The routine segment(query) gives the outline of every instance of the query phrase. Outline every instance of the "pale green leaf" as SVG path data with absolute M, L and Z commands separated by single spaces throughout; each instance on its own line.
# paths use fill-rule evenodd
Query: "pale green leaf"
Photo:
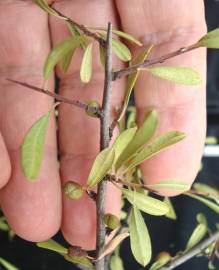
M 169 253 L 168 253 L 164 251 L 164 252 L 159 253 L 156 260 L 150 268 L 149 270 L 158 270 L 163 266 L 167 264 L 172 258 Z
M 150 73 L 162 79 L 171 81 L 177 84 L 186 85 L 198 85 L 202 83 L 202 78 L 200 74 L 196 71 L 190 68 L 184 67 L 174 67 L 168 66 L 164 67 L 152 67 L 147 69 Z
M 117 235 L 111 240 L 106 245 L 103 252 L 97 260 L 101 260 L 103 258 L 107 255 L 114 251 L 124 239 L 126 239 L 129 235 L 129 233 L 125 232 Z
M 105 48 L 99 44 L 99 50 L 100 62 L 102 65 L 104 69 L 105 67 L 105 62 L 106 58 L 105 60 L 106 56 Z
M 129 165 L 126 165 L 130 168 L 136 167 L 137 166 L 146 160 L 147 160 L 156 155 L 162 151 L 179 142 L 185 138 L 185 133 L 180 132 L 176 131 L 171 131 L 164 134 L 157 138 L 144 148 L 131 160 Z
M 46 0 L 33 0 L 38 6 L 49 14 L 65 20 L 66 20 L 66 18 L 61 16 L 54 10 L 49 6 Z
M 43 157 L 45 140 L 46 136 L 47 127 L 49 122 L 50 112 L 49 112 L 44 115 L 37 121 L 33 124 L 33 125 L 28 131 L 24 138 L 21 148 L 21 163 L 23 172 L 27 179 L 31 181 L 34 181 L 38 178 L 42 161 Z
M 148 113 L 147 113 L 143 122 L 143 123 L 137 131 L 135 135 L 130 143 L 124 150 L 121 154 L 116 163 L 115 168 L 118 169 L 123 165 L 123 163 L 131 158 L 152 138 L 156 130 L 158 123 L 158 113 L 154 110 Z
M 38 241 L 37 246 L 41 248 L 46 249 L 59 253 L 63 255 L 64 254 L 68 254 L 68 249 L 64 247 L 55 241 L 51 239 L 48 240 L 43 242 L 39 242 Z
M 219 28 L 218 28 L 214 30 L 209 32 L 203 37 L 201 38 L 197 44 L 198 45 L 209 48 L 213 48 L 218 49 L 219 47 Z
M 123 43 L 118 40 L 114 39 L 112 39 L 112 48 L 113 52 L 117 55 L 120 60 L 121 58 L 121 60 L 126 62 L 131 60 L 131 53 L 128 47 Z
M 70 262 L 77 265 L 77 264 L 82 265 L 91 269 L 94 269 L 94 265 L 93 264 L 87 257 L 79 256 L 78 257 L 74 256 L 69 256 L 68 255 L 64 256 L 65 259 Z
M 76 36 L 83 36 L 83 39 L 81 39 L 80 46 L 83 50 L 87 50 L 86 49 L 89 43 L 89 41 L 87 37 L 82 35 L 77 27 L 77 26 L 72 23 L 67 22 L 67 25 L 71 34 L 73 37 Z
M 164 264 L 158 261 L 157 261 L 153 263 L 149 270 L 159 270 L 163 265 L 164 267 Z
M 117 40 L 113 38 L 112 41 L 112 48 L 113 52 L 117 55 L 117 57 L 123 61 L 130 61 L 131 59 L 131 53 L 128 47 L 123 43 L 118 40 Z M 100 35 L 105 41 L 106 39 L 106 34 L 102 33 L 100 33 Z
M 89 188 L 92 188 L 98 184 L 106 175 L 110 170 L 112 168 L 115 156 L 115 150 L 110 148 L 106 148 L 98 154 L 93 164 L 92 168 L 88 177 L 88 182 L 87 184 Z
M 142 216 L 139 210 L 134 206 L 131 211 L 129 226 L 130 234 L 130 241 L 132 253 L 138 263 L 145 267 L 150 261 L 151 259 L 152 254 L 150 237 L 146 225 Z
M 142 43 L 133 36 L 124 32 L 123 32 L 119 30 L 113 29 L 112 32 L 118 36 L 123 38 L 129 41 L 130 41 L 135 44 L 139 46 L 142 46 Z
M 187 184 L 183 182 L 181 182 L 174 180 L 164 180 L 160 182 L 152 185 L 148 185 L 148 187 L 149 187 L 156 190 L 163 189 L 171 190 L 175 190 L 183 192 L 188 191 L 190 189 L 190 185 Z
M 1 264 L 4 268 L 5 266 L 5 269 L 10 270 L 19 270 L 19 269 L 9 262 L 4 259 L 0 257 L 0 266 Z
M 128 105 L 132 91 L 139 75 L 140 71 L 141 70 L 137 70 L 136 72 L 129 75 L 128 78 L 125 91 L 125 98 L 123 102 L 123 104 L 120 115 L 118 119 L 118 121 L 120 121 L 122 117 L 123 117 Z M 154 46 L 150 46 L 142 51 L 139 55 L 133 62 L 132 64 L 134 65 L 142 63 L 145 61 L 151 51 L 151 50 L 153 47 Z
M 169 210 L 165 216 L 168 218 L 173 219 L 171 220 L 176 220 L 177 218 L 177 216 L 175 210 L 171 201 L 168 197 L 165 197 L 164 199 L 164 203 L 166 203 L 168 205 L 169 209 Z
M 73 48 L 72 50 L 67 53 L 66 54 L 60 61 L 60 68 L 63 73 L 66 73 L 69 67 L 73 56 L 75 52 L 76 48 Z
M 136 110 L 134 110 L 130 112 L 127 118 L 127 128 L 132 128 L 136 126 Z
M 113 270 L 124 270 L 123 262 L 121 258 L 119 257 L 121 256 L 114 255 L 112 257 L 111 255 L 110 262 L 110 269 Z
M 84 36 L 79 36 L 75 37 L 71 37 L 60 43 L 53 48 L 49 54 L 47 58 L 45 63 L 44 68 L 43 75 L 44 73 L 44 79 L 47 80 L 52 72 L 57 63 L 64 57 L 69 53 L 73 51 L 76 48 L 80 46 L 81 42 L 84 38 Z
M 186 249 L 190 249 L 192 248 L 200 242 L 204 237 L 207 233 L 208 230 L 207 223 L 206 219 L 203 220 L 203 216 L 197 215 L 197 220 L 199 223 L 193 232 L 189 239 L 187 243 Z
M 197 195 L 189 193 L 184 194 L 186 195 L 201 202 L 208 207 L 214 211 L 219 214 L 219 205 L 218 205 L 215 203 L 207 199 Z
M 195 190 L 204 194 L 206 194 L 206 197 L 208 197 L 215 201 L 218 205 L 219 203 L 219 192 L 217 188 L 214 188 L 206 184 L 200 183 L 195 183 L 193 186 L 193 187 Z
M 122 192 L 128 201 L 133 205 L 134 205 L 140 210 L 151 215 L 159 216 L 167 214 L 169 210 L 169 208 L 167 204 L 159 200 L 148 196 L 144 194 L 139 192 L 135 192 L 131 190 L 122 188 Z
M 90 81 L 92 74 L 92 51 L 93 43 L 90 43 L 87 47 L 84 53 L 84 54 L 81 65 L 80 72 L 80 77 L 82 82 L 87 83 Z
M 3 216 L 4 217 L 0 217 L 0 230 L 5 231 L 9 231 L 10 229 L 9 225 L 8 225 L 5 217 Z
M 114 164 L 116 161 L 131 141 L 135 135 L 137 130 L 136 126 L 135 128 L 130 128 L 126 130 L 121 133 L 120 134 L 116 139 L 113 145 L 113 149 L 115 150 L 115 155 Z

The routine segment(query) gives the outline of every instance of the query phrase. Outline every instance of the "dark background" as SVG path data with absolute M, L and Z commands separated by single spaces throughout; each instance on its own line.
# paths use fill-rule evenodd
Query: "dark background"
M 192 199 L 183 196 L 172 198 L 178 218 L 177 221 L 172 221 L 166 218 L 157 217 L 150 217 L 146 219 L 149 231 L 151 235 L 153 247 L 153 255 L 161 251 L 167 250 L 172 254 L 180 249 L 184 249 L 187 241 L 196 224 L 196 215 L 199 211 L 205 213 L 211 228 L 215 231 L 214 224 L 219 221 L 218 215 L 201 204 Z M 0 232 L 0 256 L 6 259 L 14 264 L 22 270 L 44 270 L 51 269 L 55 270 L 61 269 L 65 270 L 78 268 L 67 262 L 57 254 L 38 248 L 33 244 L 16 237 L 9 243 L 7 233 Z M 208 135 L 217 137 L 219 141 L 219 51 L 213 50 L 208 51 L 208 72 L 207 95 L 208 121 Z M 203 158 L 203 168 L 198 177 L 198 181 L 210 184 L 214 186 L 218 186 L 219 168 L 219 157 Z M 206 18 L 209 30 L 219 27 L 219 1 L 210 0 L 206 0 Z M 186 270 L 190 269 L 197 270 L 204 270 L 208 269 L 208 261 L 204 258 L 195 258 L 176 269 L 181 270 Z M 121 250 L 125 257 L 124 261 L 126 270 L 131 269 L 144 269 L 135 263 L 131 254 L 128 241 L 126 241 Z M 59 241 L 63 241 L 59 233 L 56 237 Z M 219 269 L 219 259 L 216 264 L 216 269 Z M 194 14 L 195 17 L 195 9 Z

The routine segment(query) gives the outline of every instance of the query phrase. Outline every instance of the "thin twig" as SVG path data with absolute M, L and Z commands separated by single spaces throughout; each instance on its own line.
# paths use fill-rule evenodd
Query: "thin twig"
M 171 261 L 165 266 L 158 269 L 159 270 L 170 270 L 174 269 L 180 265 L 186 262 L 197 255 L 201 253 L 210 245 L 215 242 L 219 240 L 219 231 L 217 231 L 208 238 L 197 245 L 190 250 L 181 255 L 180 255 Z
M 57 101 L 75 106 L 82 109 L 86 111 L 94 114 L 98 117 L 100 117 L 102 114 L 101 110 L 98 109 L 98 108 L 90 106 L 86 104 L 76 100 L 72 100 L 57 94 L 52 92 L 48 90 L 45 90 L 43 89 L 27 83 L 11 79 L 7 79 L 8 81 L 21 85 L 25 87 L 33 90 L 37 92 L 42 93 L 51 97 L 55 98 L 56 100 Z
M 131 66 L 114 72 L 113 75 L 113 80 L 116 80 L 122 77 L 127 76 L 137 71 L 137 70 L 145 68 L 159 63 L 162 63 L 169 59 L 185 53 L 195 49 L 199 47 L 196 45 L 192 45 L 187 47 L 178 49 L 177 51 L 172 52 L 160 57 L 154 59 L 148 60 L 146 60 L 142 63 Z
M 102 46 L 105 46 L 106 42 L 106 41 L 102 39 L 99 35 L 91 31 L 83 25 L 76 22 L 70 18 L 61 13 L 61 12 L 53 7 L 51 7 L 57 14 L 64 18 L 64 20 L 72 25 L 77 27 L 86 35 L 94 39 L 99 42 Z
M 104 90 L 103 97 L 103 101 L 102 105 L 103 115 L 101 118 L 101 135 L 100 146 L 101 150 L 102 150 L 109 146 L 110 138 L 109 130 L 110 124 L 110 110 L 112 91 L 112 26 L 110 22 L 108 25 L 107 37 L 106 48 L 106 56 L 105 75 Z M 97 210 L 97 232 L 96 247 L 97 257 L 100 257 L 104 250 L 105 242 L 105 226 L 104 222 L 105 204 L 106 188 L 107 182 L 103 181 L 98 185 L 97 200 L 96 204 Z M 104 270 L 105 261 L 104 257 L 96 262 L 96 270 Z

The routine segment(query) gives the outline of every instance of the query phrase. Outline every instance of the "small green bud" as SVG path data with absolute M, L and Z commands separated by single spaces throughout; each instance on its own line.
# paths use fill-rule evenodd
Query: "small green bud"
M 96 117 L 94 118 L 98 117 L 98 111 L 99 111 L 101 107 L 99 103 L 97 101 L 93 100 L 92 100 L 88 102 L 87 105 L 86 113 L 91 117 Z
M 83 196 L 84 192 L 84 191 L 81 185 L 78 184 L 72 181 L 68 181 L 70 182 L 65 183 L 63 190 L 65 195 L 66 195 L 67 198 L 75 200 L 79 199 Z
M 120 224 L 120 222 L 117 216 L 107 213 L 109 214 L 105 214 L 104 218 L 104 222 L 109 229 L 113 230 L 117 228 Z
M 164 265 L 170 261 L 172 257 L 171 256 L 168 252 L 164 251 L 162 252 L 160 252 L 157 256 L 156 261 L 160 262 L 161 265 Z

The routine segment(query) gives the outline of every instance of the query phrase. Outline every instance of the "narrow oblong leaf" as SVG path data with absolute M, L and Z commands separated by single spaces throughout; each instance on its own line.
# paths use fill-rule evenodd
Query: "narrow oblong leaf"
M 1 264 L 4 268 L 5 266 L 5 269 L 10 270 L 19 270 L 19 269 L 9 262 L 4 259 L 0 257 L 0 266 Z
M 131 59 L 131 53 L 129 49 L 126 45 L 119 41 L 115 39 L 112 39 L 112 49 L 114 53 L 118 56 L 118 58 L 125 62 L 130 61 Z
M 183 192 L 188 191 L 190 189 L 190 185 L 187 184 L 183 182 L 181 182 L 174 180 L 164 180 L 160 182 L 152 185 L 147 185 L 153 189 L 162 189 L 175 190 Z
M 100 63 L 102 64 L 103 68 L 105 68 L 105 64 L 106 52 L 104 47 L 99 44 L 99 49 Z
M 130 159 L 152 138 L 156 130 L 158 123 L 158 113 L 154 110 L 146 114 L 145 118 L 142 125 L 140 127 L 137 131 L 131 142 L 129 144 L 124 150 L 121 154 L 117 161 L 114 168 L 118 169 L 122 166 L 124 162 Z
M 49 122 L 50 112 L 49 112 L 44 115 L 37 121 L 34 123 L 25 136 L 21 147 L 21 163 L 23 172 L 27 179 L 31 181 L 35 181 L 38 178 L 43 157 L 45 140 L 46 136 L 47 127 Z
M 167 214 L 169 210 L 169 208 L 167 204 L 159 200 L 146 195 L 142 193 L 133 191 L 128 189 L 124 189 L 123 187 L 122 192 L 128 201 L 133 205 L 134 205 L 140 210 L 151 215 L 159 216 Z
M 46 0 L 33 0 L 35 4 L 39 5 L 38 6 L 49 14 L 57 17 L 61 19 L 67 20 L 66 19 L 66 18 L 61 16 L 53 9 L 49 6 Z
M 179 142 L 185 138 L 186 137 L 185 133 L 180 132 L 176 131 L 171 131 L 169 132 L 168 132 L 155 139 L 152 143 L 148 145 L 137 154 L 130 162 L 129 168 L 132 168 L 137 166 L 146 160 L 156 155 L 160 152 Z
M 39 242 L 38 241 L 37 246 L 41 248 L 47 249 L 61 254 L 68 254 L 68 249 L 64 247 L 55 241 L 51 239 L 47 240 L 49 241 Z
M 219 203 L 219 193 L 218 189 L 210 186 L 206 184 L 200 183 L 194 183 L 193 187 L 195 190 L 204 194 L 206 194 L 206 197 L 210 198 L 216 202 L 218 205 Z
M 186 246 L 186 249 L 190 249 L 192 248 L 200 242 L 204 237 L 207 233 L 208 230 L 206 218 L 201 214 L 197 215 L 197 220 L 199 223 L 196 227 L 192 233 L 192 234 L 189 239 Z
M 119 30 L 113 29 L 112 32 L 118 36 L 123 38 L 139 46 L 142 46 L 142 43 L 133 36 L 124 32 Z
M 201 202 L 208 207 L 214 211 L 219 214 L 219 205 L 218 205 L 215 203 L 209 200 L 197 195 L 189 193 L 184 194 L 186 195 Z
M 123 262 L 120 256 L 116 255 L 112 255 L 114 256 L 111 256 L 110 261 L 110 269 L 113 270 L 124 270 Z
M 92 262 L 87 257 L 81 256 L 71 256 L 65 255 L 64 258 L 68 261 L 74 264 L 82 265 L 88 268 L 93 269 L 94 269 L 94 266 Z
M 169 210 L 165 216 L 170 219 L 175 220 L 177 219 L 177 216 L 175 210 L 171 201 L 168 197 L 165 197 L 164 199 L 164 203 L 166 203 L 168 205 L 169 209 Z
M 184 67 L 173 67 L 167 66 L 165 67 L 152 67 L 147 69 L 150 73 L 162 79 L 171 81 L 177 84 L 186 85 L 190 85 L 190 86 L 194 85 L 198 85 L 202 83 L 202 78 L 200 74 L 196 71 L 190 68 Z
M 130 234 L 130 241 L 132 253 L 138 263 L 145 267 L 150 261 L 151 259 L 152 254 L 151 247 L 151 243 L 149 233 L 143 218 L 139 210 L 134 206 L 131 211 L 129 226 Z
M 84 53 L 84 54 L 81 65 L 80 72 L 80 77 L 82 82 L 87 83 L 90 81 L 92 74 L 92 51 L 93 43 L 90 43 L 87 47 Z
M 209 32 L 198 41 L 197 45 L 198 45 L 209 48 L 213 48 L 218 49 L 219 47 L 219 28 L 218 28 L 214 30 Z
M 129 75 L 128 78 L 126 87 L 125 92 L 125 97 L 121 111 L 120 115 L 118 119 L 118 121 L 120 121 L 122 117 L 123 117 L 128 105 L 131 94 L 138 77 L 140 72 L 140 70 L 137 70 L 136 72 Z M 132 64 L 134 65 L 139 64 L 144 62 L 150 53 L 153 46 L 150 46 L 142 51 L 139 55 L 133 62 Z
M 76 48 L 74 48 L 67 53 L 66 54 L 60 61 L 60 68 L 63 73 L 66 73 L 69 67 L 73 56 L 75 52 Z
M 63 58 L 71 52 L 73 52 L 74 49 L 80 46 L 81 42 L 84 38 L 84 36 L 74 36 L 76 37 L 71 37 L 62 42 L 58 44 L 52 49 L 47 58 L 45 63 L 44 68 L 43 75 L 44 73 L 44 79 L 47 80 L 52 72 L 57 63 Z
M 87 181 L 88 188 L 92 188 L 100 182 L 104 178 L 111 168 L 112 168 L 115 156 L 115 150 L 110 148 L 106 148 L 98 154 L 93 164 L 92 168 L 88 177 L 88 183 Z
M 125 232 L 120 234 L 119 234 L 114 238 L 106 245 L 104 250 L 102 254 L 101 254 L 97 260 L 103 259 L 102 258 L 114 251 L 119 244 L 126 238 L 129 236 L 129 233 Z
M 135 135 L 137 130 L 137 129 L 135 126 L 134 128 L 130 128 L 126 130 L 121 133 L 120 134 L 116 139 L 113 145 L 113 149 L 115 150 L 115 155 L 114 164 L 116 161 L 131 141 Z

